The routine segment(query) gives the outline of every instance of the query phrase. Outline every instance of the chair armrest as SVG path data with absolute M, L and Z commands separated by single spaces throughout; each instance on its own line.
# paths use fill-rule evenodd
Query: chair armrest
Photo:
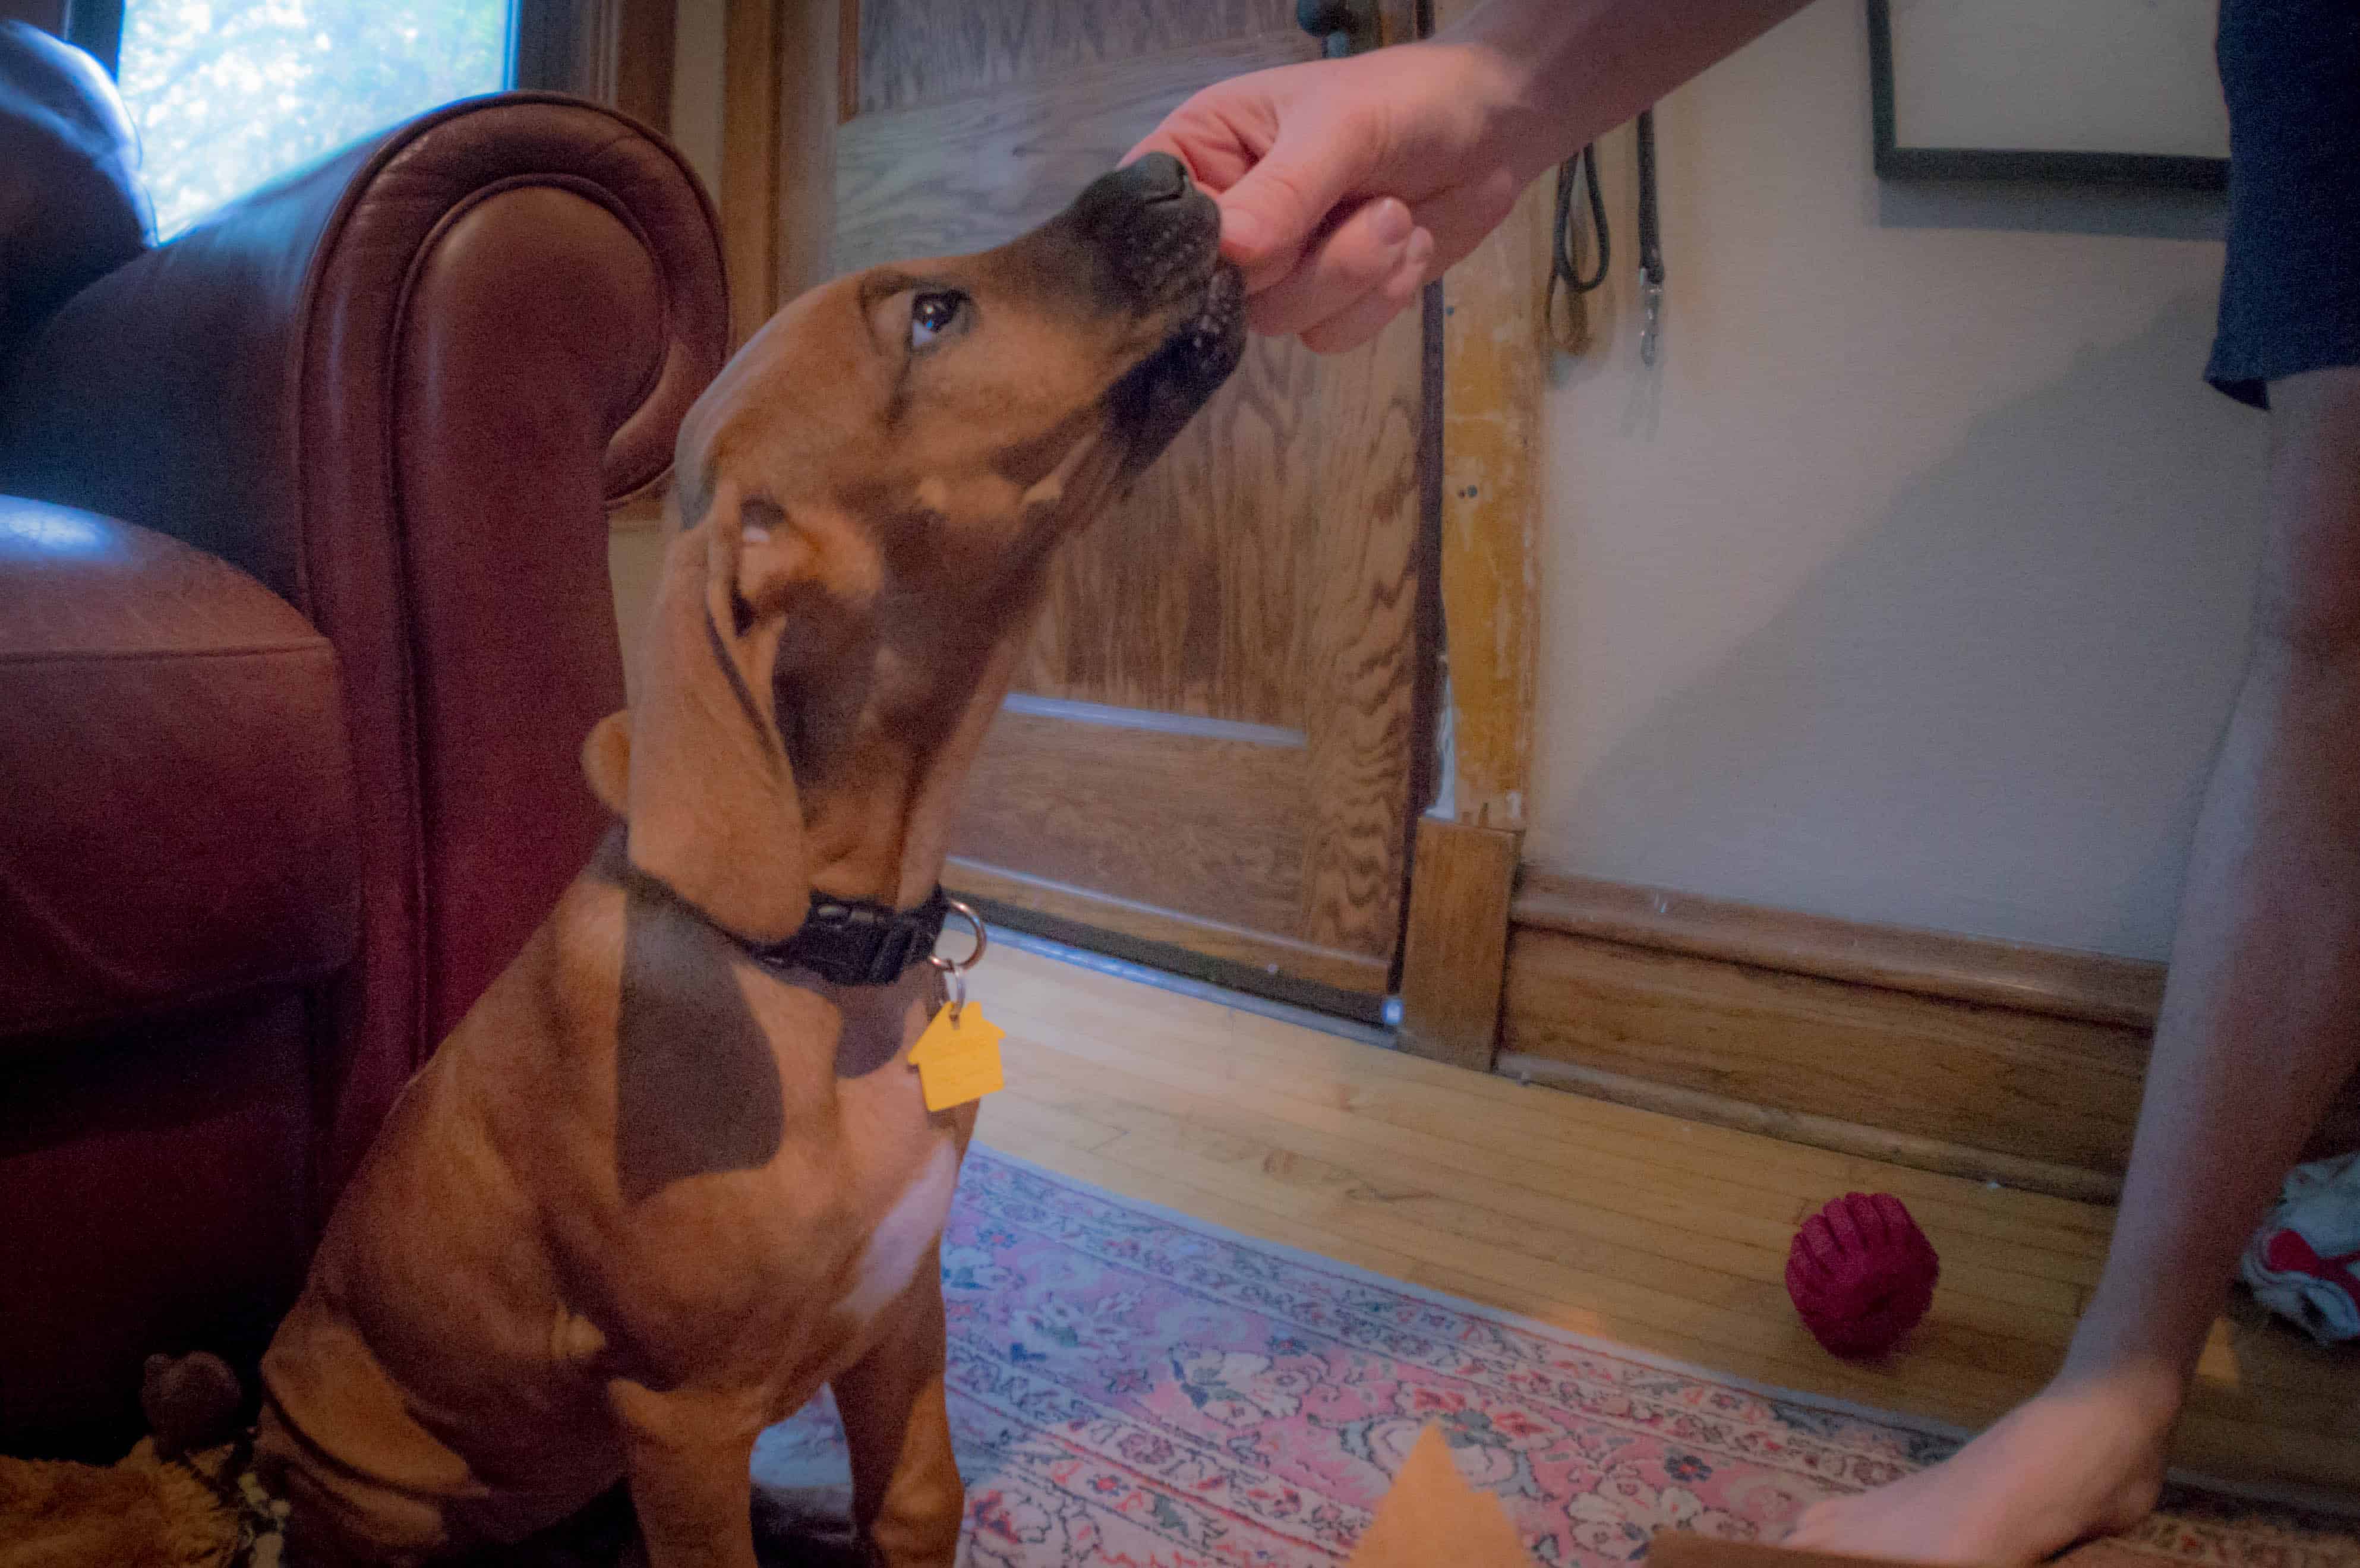
M 569 470 L 563 499 L 535 482 L 511 487 L 546 517 L 559 499 L 605 507 L 662 477 L 679 420 L 725 356 L 728 324 L 717 229 L 701 189 L 673 149 L 619 115 L 552 93 L 511 93 L 458 103 L 363 142 L 252 194 L 88 287 L 49 322 L 18 364 L 0 409 L 0 488 L 130 519 L 229 559 L 317 619 L 349 571 L 337 563 L 354 546 L 351 513 L 375 511 L 421 447 L 512 468 L 558 461 Z
M 578 748 L 590 725 L 624 700 L 606 565 L 606 508 L 663 476 L 680 420 L 725 358 L 728 329 L 720 245 L 710 203 L 674 150 L 621 115 L 555 94 L 510 93 L 449 105 L 259 192 L 85 289 L 51 318 L 15 368 L 0 420 L 0 488 L 124 518 L 194 543 L 243 567 L 291 603 L 334 643 L 341 663 L 362 806 L 365 954 L 336 1006 L 345 1035 L 328 1179 L 355 1160 L 394 1091 L 514 953 L 585 859 L 605 822 L 578 776 Z

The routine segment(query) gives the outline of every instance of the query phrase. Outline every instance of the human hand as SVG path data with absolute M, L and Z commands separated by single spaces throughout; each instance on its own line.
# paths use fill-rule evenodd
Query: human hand
M 1160 149 L 1178 157 L 1222 208 L 1222 249 L 1245 273 L 1250 324 L 1267 334 L 1299 334 L 1306 345 L 1326 353 L 1351 348 L 1374 336 L 1432 279 L 1472 250 L 1507 214 L 1524 185 L 1553 160 L 1546 136 L 1518 136 L 1524 88 L 1493 50 L 1437 40 L 1252 72 L 1211 85 L 1181 105 L 1125 159 Z

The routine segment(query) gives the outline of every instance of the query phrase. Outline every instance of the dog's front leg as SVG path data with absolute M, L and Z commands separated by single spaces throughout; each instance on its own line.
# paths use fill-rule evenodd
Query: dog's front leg
M 871 1349 L 832 1383 L 850 1449 L 856 1526 L 874 1558 L 895 1568 L 953 1563 L 964 1517 L 964 1496 L 952 1449 L 945 1395 L 945 1326 L 937 1245 L 929 1248 L 909 1287 L 887 1310 Z
M 650 1568 L 758 1568 L 752 1539 L 750 1464 L 759 1419 L 749 1419 L 739 1399 L 692 1388 L 661 1393 L 621 1378 L 609 1385 L 608 1398 L 623 1441 L 628 1486 Z

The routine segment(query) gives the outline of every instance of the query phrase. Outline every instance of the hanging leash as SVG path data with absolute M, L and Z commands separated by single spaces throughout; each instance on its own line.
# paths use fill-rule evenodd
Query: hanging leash
M 1651 368 L 1655 363 L 1659 340 L 1665 272 L 1659 232 L 1655 148 L 1652 108 L 1638 115 L 1635 130 L 1638 181 L 1638 225 L 1644 323 L 1640 346 L 1642 363 Z
M 1597 145 L 1591 142 L 1557 168 L 1550 269 L 1544 316 L 1568 353 L 1580 348 L 1583 334 L 1573 324 L 1560 332 L 1557 326 L 1559 291 L 1568 294 L 1568 304 L 1601 287 L 1612 264 L 1612 237 L 1597 168 Z M 1659 342 L 1665 271 L 1660 242 L 1653 109 L 1637 115 L 1637 220 L 1644 323 L 1640 353 L 1644 366 L 1655 365 Z M 1591 270 L 1585 277 L 1579 266 L 1580 241 L 1576 209 L 1577 189 L 1585 191 L 1596 252 Z
M 1547 305 L 1553 319 L 1557 291 L 1562 286 L 1577 295 L 1591 292 L 1604 282 L 1611 260 L 1611 237 L 1596 164 L 1596 143 L 1590 143 L 1559 166 L 1557 176 L 1551 270 Z M 1578 181 L 1584 181 L 1597 251 L 1594 270 L 1586 278 L 1581 275 L 1578 260 L 1579 235 L 1574 222 L 1573 203 Z

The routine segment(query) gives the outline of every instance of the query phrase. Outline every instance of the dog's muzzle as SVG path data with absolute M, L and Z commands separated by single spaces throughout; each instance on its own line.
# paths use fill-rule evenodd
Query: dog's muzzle
M 1214 201 L 1193 184 L 1185 167 L 1169 154 L 1153 153 L 1091 183 L 1065 215 L 1067 243 L 1076 244 L 1094 264 L 1096 291 L 1105 304 L 1143 316 L 1164 315 L 1171 323 L 1160 345 L 1125 375 L 1113 392 L 1112 406 L 1118 422 L 1131 438 L 1131 466 L 1144 466 L 1233 371 L 1243 352 L 1245 337 L 1243 280 L 1234 266 L 1218 258 L 1220 215 Z

